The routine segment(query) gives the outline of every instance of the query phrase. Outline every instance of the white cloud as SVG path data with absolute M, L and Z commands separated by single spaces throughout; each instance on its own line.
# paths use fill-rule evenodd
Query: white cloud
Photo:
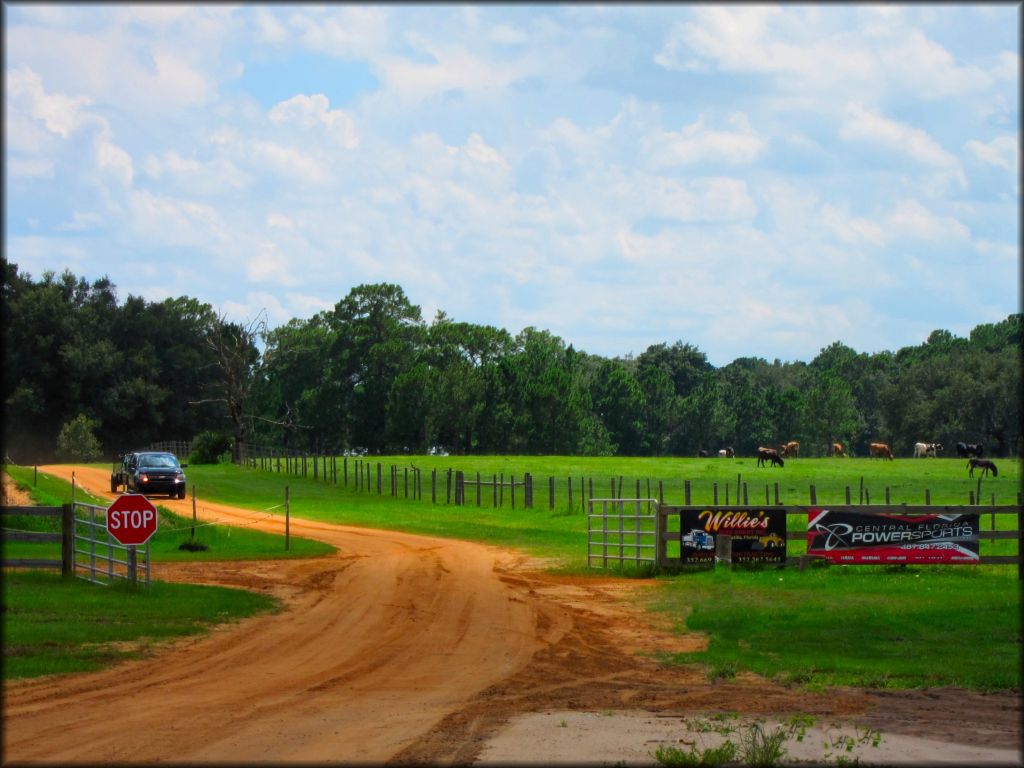
M 732 130 L 717 130 L 706 127 L 703 114 L 695 123 L 685 126 L 680 132 L 664 131 L 647 139 L 647 151 L 656 165 L 691 164 L 701 162 L 725 162 L 731 164 L 747 164 L 755 161 L 767 145 L 767 140 L 752 129 L 747 114 L 735 113 L 727 119 Z
M 352 117 L 342 110 L 330 110 L 328 98 L 322 94 L 306 95 L 300 94 L 274 105 L 268 116 L 271 122 L 278 124 L 289 123 L 305 128 L 322 127 L 332 139 L 346 149 L 355 149 L 360 144 Z
M 912 91 L 919 98 L 939 98 L 982 91 L 992 86 L 992 76 L 977 66 L 963 66 L 957 63 L 952 54 L 942 46 L 930 40 L 918 29 L 911 29 L 901 36 L 898 44 L 879 49 L 878 59 L 884 71 L 903 88 Z
M 81 96 L 72 97 L 62 93 L 48 92 L 44 89 L 41 76 L 30 68 L 22 65 L 6 72 L 6 81 L 8 96 L 16 104 L 20 104 L 29 115 L 43 123 L 48 130 L 66 140 L 86 122 L 87 117 L 82 108 L 93 101 L 87 97 Z
M 5 164 L 7 172 L 11 178 L 32 179 L 54 178 L 54 161 L 43 158 L 19 157 L 9 157 Z
M 132 191 L 130 199 L 130 214 L 127 220 L 130 229 L 146 242 L 159 243 L 161 247 L 176 246 L 193 246 L 206 251 L 227 239 L 225 225 L 214 207 L 189 200 L 156 195 L 146 190 Z
M 885 219 L 884 224 L 892 236 L 901 236 L 935 242 L 946 242 L 950 240 L 967 240 L 970 236 L 969 229 L 954 218 L 938 216 L 915 200 L 901 200 Z
M 1019 136 L 1004 134 L 993 139 L 987 143 L 972 139 L 966 143 L 965 148 L 983 162 L 1015 172 L 1019 170 L 1020 147 L 1019 142 Z
M 83 213 L 77 210 L 73 212 L 71 220 L 63 223 L 56 228 L 60 231 L 84 231 L 96 228 L 102 224 L 102 217 L 98 214 L 94 212 L 89 212 Z
M 258 140 L 249 143 L 248 147 L 252 159 L 258 167 L 265 168 L 280 176 L 294 179 L 311 184 L 324 184 L 329 178 L 322 163 L 296 148 L 282 145 L 270 141 Z
M 294 222 L 289 216 L 282 214 L 269 214 L 266 221 L 268 226 L 272 228 L 283 229 L 291 231 L 295 228 Z
M 962 186 L 966 186 L 966 180 L 957 158 L 945 150 L 925 131 L 885 117 L 868 109 L 862 103 L 852 102 L 847 106 L 845 120 L 840 130 L 840 137 L 847 141 L 863 141 L 910 158 L 924 165 L 951 171 Z
M 109 172 L 112 177 L 125 187 L 130 187 L 134 177 L 134 168 L 132 158 L 123 148 L 104 138 L 98 138 L 96 144 L 97 165 L 101 171 Z
M 418 103 L 440 94 L 457 91 L 492 97 L 495 91 L 500 91 L 525 76 L 546 74 L 536 64 L 526 57 L 515 60 L 491 60 L 477 55 L 462 46 L 435 45 L 418 35 L 410 35 L 411 40 L 431 61 L 420 61 L 389 54 L 375 58 L 373 65 L 382 82 L 387 95 L 408 104 Z
M 304 48 L 331 56 L 349 58 L 374 56 L 384 48 L 389 38 L 389 11 L 378 7 L 345 5 L 318 7 L 302 6 L 302 11 L 283 10 L 284 20 L 283 25 L 288 31 L 289 37 Z M 263 17 L 260 21 L 261 31 L 272 38 L 279 38 L 283 26 Z
M 254 282 L 270 283 L 283 286 L 292 286 L 297 285 L 298 281 L 288 260 L 274 243 L 265 241 L 254 245 L 244 263 L 244 267 L 247 279 Z

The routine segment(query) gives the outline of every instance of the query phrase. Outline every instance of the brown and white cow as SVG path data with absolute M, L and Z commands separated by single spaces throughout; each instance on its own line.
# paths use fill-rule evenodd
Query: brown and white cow
M 891 449 L 888 444 L 880 443 L 871 443 L 869 446 L 869 454 L 872 459 L 876 457 L 883 458 L 894 459 Z
M 799 457 L 799 449 L 800 445 L 799 441 L 791 441 L 779 447 L 780 449 L 780 456 L 787 458 Z
M 832 455 L 838 457 L 846 457 L 842 443 L 832 443 Z
M 766 462 L 770 462 L 770 466 L 784 466 L 784 461 L 777 450 L 763 447 L 758 447 L 758 453 L 757 466 L 763 466 Z

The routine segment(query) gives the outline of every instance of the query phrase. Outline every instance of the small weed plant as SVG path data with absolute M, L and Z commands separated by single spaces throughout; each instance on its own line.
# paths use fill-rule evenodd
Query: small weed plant
M 708 718 L 683 719 L 690 733 L 698 735 L 693 740 L 679 739 L 683 747 L 671 745 L 660 745 L 654 754 L 657 763 L 670 768 L 693 768 L 736 764 L 758 768 L 770 768 L 780 765 L 788 753 L 785 744 L 791 740 L 805 742 L 808 729 L 816 723 L 811 715 L 801 714 L 793 715 L 783 724 L 768 729 L 761 722 L 737 723 L 739 716 L 735 714 L 718 714 Z M 860 758 L 851 755 L 855 748 L 865 746 L 878 747 L 882 740 L 881 733 L 872 729 L 854 727 L 854 734 L 827 734 L 824 745 L 824 762 L 832 761 L 837 765 L 858 765 Z M 725 739 L 719 744 L 708 746 L 702 742 L 701 734 L 715 734 Z

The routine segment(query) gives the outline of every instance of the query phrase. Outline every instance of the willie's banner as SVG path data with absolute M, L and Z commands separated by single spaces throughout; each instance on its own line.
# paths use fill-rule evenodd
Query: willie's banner
M 786 515 L 784 509 L 732 510 L 719 508 L 702 510 L 701 509 L 680 509 L 680 557 L 683 562 L 694 563 L 713 563 L 715 556 L 715 536 L 728 535 L 732 538 L 731 549 L 733 562 L 765 562 L 784 563 L 786 559 Z
M 979 514 L 932 514 L 908 516 L 894 513 L 872 514 L 811 508 L 808 513 L 808 554 L 822 556 L 837 564 L 977 564 L 979 560 Z

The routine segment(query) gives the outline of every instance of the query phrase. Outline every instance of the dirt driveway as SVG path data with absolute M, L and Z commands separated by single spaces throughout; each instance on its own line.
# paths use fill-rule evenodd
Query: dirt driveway
M 987 696 L 954 690 L 903 693 L 845 690 L 817 696 L 743 675 L 730 682 L 709 683 L 699 668 L 661 667 L 645 654 L 661 650 L 700 648 L 702 637 L 673 635 L 627 599 L 634 591 L 655 588 L 651 581 L 551 576 L 521 554 L 478 544 L 303 520 L 292 516 L 291 533 L 335 545 L 333 556 L 293 561 L 156 564 L 156 579 L 237 586 L 277 596 L 288 608 L 280 614 L 253 618 L 164 646 L 147 659 L 95 673 L 6 684 L 3 704 L 4 762 L 233 762 L 400 762 L 467 763 L 478 759 L 516 717 L 561 711 L 681 714 L 720 711 L 763 714 L 805 713 L 830 718 L 854 719 L 888 733 L 1009 750 L 1020 747 L 1020 698 L 1009 694 Z M 201 501 L 200 518 L 283 533 L 283 519 Z M 108 472 L 77 466 L 76 482 L 98 496 L 110 498 Z M 572 762 L 616 761 L 605 743 L 595 755 L 582 746 L 572 753 Z M 526 729 L 521 746 L 525 757 L 543 743 Z M 39 470 L 70 480 L 72 467 L 50 465 Z M 192 501 L 157 501 L 190 516 Z

